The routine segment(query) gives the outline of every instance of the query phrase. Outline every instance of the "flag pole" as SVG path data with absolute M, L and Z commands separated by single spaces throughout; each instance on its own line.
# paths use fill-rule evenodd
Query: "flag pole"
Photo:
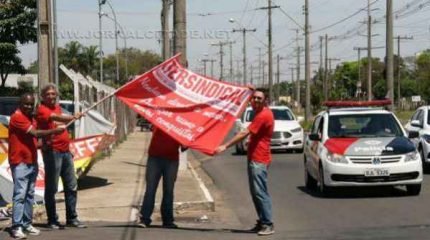
M 155 66 L 148 71 L 135 78 L 134 80 L 130 81 L 117 89 L 108 95 L 104 97 L 94 104 L 83 111 L 80 113 L 83 115 L 89 111 L 90 110 L 97 106 L 101 103 L 114 95 L 119 91 L 125 87 L 132 83 L 141 76 L 147 73 L 152 71 L 158 67 L 159 67 L 160 64 L 156 65 L 158 66 Z M 163 62 L 166 62 L 176 58 L 180 56 L 182 54 L 180 53 L 177 54 L 170 58 Z M 66 124 L 66 128 L 68 127 L 78 119 L 73 119 L 73 120 L 69 122 Z

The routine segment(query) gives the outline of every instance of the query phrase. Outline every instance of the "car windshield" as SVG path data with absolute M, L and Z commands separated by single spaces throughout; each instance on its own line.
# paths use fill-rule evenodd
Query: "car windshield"
M 430 110 L 428 110 L 427 117 L 427 124 L 430 125 Z
M 4 115 L 8 116 L 12 115 L 19 106 L 19 101 L 18 99 L 15 101 L 5 101 L 1 103 L 0 108 L 0 115 Z
M 361 138 L 370 137 L 388 137 L 403 136 L 403 133 L 399 125 L 392 114 L 356 114 L 354 115 L 335 115 L 329 116 L 328 127 L 328 135 L 330 138 L 349 137 L 357 137 Z
M 292 113 L 289 109 L 271 109 L 272 112 L 274 116 L 274 119 L 277 120 L 285 121 L 294 120 L 294 117 Z M 245 120 L 246 122 L 250 122 L 254 119 L 255 115 L 255 112 L 252 110 L 246 112 Z

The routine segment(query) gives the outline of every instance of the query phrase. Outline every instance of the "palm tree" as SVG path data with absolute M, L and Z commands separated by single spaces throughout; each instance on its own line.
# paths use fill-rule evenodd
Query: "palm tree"
M 82 55 L 82 62 L 85 69 L 84 70 L 85 73 L 88 74 L 92 75 L 93 71 L 96 70 L 98 57 L 99 55 L 98 47 L 94 45 L 91 46 L 83 48 Z

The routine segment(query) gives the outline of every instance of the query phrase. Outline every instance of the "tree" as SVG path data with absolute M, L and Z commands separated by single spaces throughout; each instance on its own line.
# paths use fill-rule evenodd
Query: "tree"
M 1 87 L 4 88 L 8 74 L 12 72 L 24 73 L 25 69 L 21 62 L 21 60 L 18 55 L 19 51 L 17 47 L 17 43 L 24 44 L 31 42 L 35 42 L 37 39 L 37 31 L 35 22 L 37 17 L 36 8 L 36 1 L 32 0 L 0 0 L 0 69 Z

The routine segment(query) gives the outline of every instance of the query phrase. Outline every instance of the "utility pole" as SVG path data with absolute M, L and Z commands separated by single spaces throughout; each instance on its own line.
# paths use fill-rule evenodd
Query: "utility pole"
M 174 4 L 174 54 L 181 53 L 180 59 L 180 63 L 184 66 L 188 68 L 187 57 L 186 51 L 187 53 L 186 42 L 187 38 L 186 33 L 186 0 L 174 0 L 173 4 Z
M 284 60 L 286 58 L 280 57 L 279 53 L 277 56 L 277 70 L 276 79 L 277 89 L 276 93 L 275 97 L 276 95 L 276 100 L 279 101 L 280 93 L 280 60 Z
M 229 42 L 229 47 L 230 61 L 229 78 L 230 82 L 233 82 L 233 52 L 232 45 L 236 42 L 234 41 L 229 41 L 228 44 Z
M 257 47 L 259 53 L 258 54 L 259 61 L 258 66 L 258 77 L 259 75 L 258 80 L 259 78 L 258 82 L 260 83 L 264 81 L 261 80 L 263 80 L 262 73 L 263 71 L 262 66 L 263 68 L 262 61 L 262 55 L 261 51 L 262 49 L 261 47 Z
M 309 23 L 309 0 L 305 0 L 304 15 L 305 13 L 305 79 L 306 83 L 305 102 L 306 106 L 305 111 L 305 121 L 310 120 L 311 114 L 310 93 L 310 82 L 311 68 L 310 63 L 311 65 L 310 58 L 310 44 Z
M 208 60 L 211 64 L 211 77 L 214 78 L 214 62 L 216 62 L 216 60 L 214 59 L 210 59 Z
M 358 55 L 358 61 L 357 59 L 358 67 L 358 72 L 357 89 L 356 94 L 359 99 L 360 99 L 360 95 L 362 92 L 362 88 L 361 90 L 362 85 L 361 76 L 361 52 L 362 50 L 366 50 L 366 48 L 360 47 L 354 47 L 353 49 L 357 51 Z
M 170 48 L 169 29 L 169 21 L 170 1 L 172 0 L 162 0 L 162 10 L 161 17 L 162 37 L 162 56 L 164 60 L 168 59 L 170 56 Z
M 52 48 L 53 50 L 52 35 L 52 29 L 51 25 L 52 23 L 51 4 L 51 0 L 38 0 L 38 63 L 39 61 L 38 68 L 39 66 L 38 83 L 39 89 L 43 88 L 46 84 L 54 82 L 53 61 L 53 55 Z
M 98 0 L 98 4 L 99 6 L 98 10 L 99 20 L 99 62 L 100 68 L 99 72 L 100 76 L 99 77 L 100 83 L 102 83 L 104 82 L 103 63 L 103 54 L 104 56 L 103 49 L 103 39 L 102 22 L 102 18 L 103 14 L 102 13 L 102 5 L 106 3 L 106 0 Z
M 223 68 L 224 68 L 223 64 L 223 60 L 224 52 L 223 47 L 228 44 L 230 43 L 226 42 L 223 42 L 219 41 L 221 42 L 214 44 L 211 45 L 214 46 L 219 46 L 220 48 L 219 54 L 220 56 L 220 75 L 219 80 L 223 80 L 224 77 L 223 72 Z
M 323 36 L 319 36 L 320 48 L 320 53 L 319 70 L 319 77 L 322 82 L 323 86 L 323 90 L 324 89 L 324 85 L 323 78 L 324 80 L 323 67 L 323 42 L 324 38 Z
M 300 55 L 301 49 L 299 45 L 297 48 L 297 58 L 296 75 L 297 73 L 296 82 L 296 101 L 297 101 L 299 108 L 301 103 L 300 100 L 301 96 L 300 81 L 300 70 L 301 66 L 300 59 Z
M 204 75 L 207 76 L 207 62 L 211 61 L 209 60 L 211 59 L 202 59 L 200 60 L 203 64 Z
M 268 10 L 268 74 L 269 94 L 269 98 L 271 102 L 273 99 L 273 65 L 272 60 L 273 62 L 272 55 L 272 9 L 275 8 L 279 8 L 279 6 L 272 6 L 272 0 L 268 0 L 268 6 L 266 7 L 261 7 L 260 9 L 264 10 Z
M 246 33 L 249 32 L 254 32 L 256 31 L 255 27 L 254 29 L 250 29 L 242 28 L 240 29 L 233 29 L 233 32 L 242 32 L 243 38 L 243 84 L 246 85 L 247 81 L 247 70 L 246 53 Z
M 254 84 L 253 81 L 253 66 L 251 63 L 250 68 L 250 84 L 253 85 Z
M 368 97 L 368 101 L 371 101 L 373 97 L 372 90 L 372 42 L 372 21 L 370 5 L 370 0 L 368 0 L 368 5 L 367 12 L 368 14 L 367 29 L 368 27 L 367 43 L 368 57 L 367 55 L 368 61 L 367 66 L 367 70 L 368 88 L 367 86 L 368 91 L 367 95 Z
M 291 72 L 291 94 L 292 98 L 294 94 L 294 86 L 293 88 L 294 82 L 294 73 L 295 67 L 291 67 L 289 68 Z
M 401 83 L 401 75 L 400 66 L 401 68 L 400 61 L 401 60 L 400 53 L 400 44 L 401 40 L 411 40 L 413 39 L 412 35 L 411 37 L 403 36 L 402 38 L 399 34 L 399 36 L 397 36 L 397 51 L 398 49 L 397 58 L 397 98 L 398 96 L 397 100 L 398 108 L 402 107 L 401 106 Z
M 332 70 L 332 61 L 339 61 L 342 59 L 336 58 L 328 58 L 329 66 L 329 76 L 327 80 L 327 89 L 331 88 L 332 87 L 333 87 L 331 82 Z
M 389 107 L 390 110 L 394 110 L 394 91 L 393 87 L 394 85 L 393 64 L 393 19 L 392 0 L 387 0 L 386 3 L 386 70 L 387 92 L 387 96 L 392 102 L 390 106 Z
M 325 62 L 324 73 L 323 84 L 324 100 L 327 101 L 328 99 L 328 64 L 328 36 L 329 35 L 325 34 Z

